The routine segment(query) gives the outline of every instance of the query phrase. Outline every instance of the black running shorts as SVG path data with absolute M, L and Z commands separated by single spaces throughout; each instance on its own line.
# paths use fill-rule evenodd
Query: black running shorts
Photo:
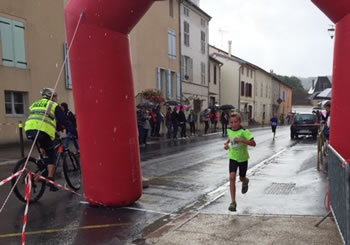
M 237 173 L 237 169 L 239 168 L 239 176 L 242 177 L 246 177 L 246 174 L 248 165 L 248 161 L 242 162 L 238 162 L 234 160 L 230 159 L 229 167 L 229 171 L 230 173 L 234 172 Z

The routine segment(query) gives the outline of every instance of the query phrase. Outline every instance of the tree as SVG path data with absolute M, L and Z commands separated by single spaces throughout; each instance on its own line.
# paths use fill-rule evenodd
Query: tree
M 303 87 L 300 79 L 294 76 L 289 77 L 289 76 L 276 75 L 278 79 L 279 79 L 284 82 L 288 85 L 294 89 L 292 90 L 304 91 L 304 89 Z

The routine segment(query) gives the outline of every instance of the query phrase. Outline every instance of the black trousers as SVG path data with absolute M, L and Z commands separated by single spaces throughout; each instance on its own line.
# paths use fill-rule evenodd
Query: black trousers
M 190 130 L 191 134 L 195 134 L 195 122 L 190 122 Z

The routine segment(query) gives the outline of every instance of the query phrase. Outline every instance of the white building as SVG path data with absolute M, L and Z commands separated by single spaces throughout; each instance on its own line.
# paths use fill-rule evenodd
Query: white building
M 254 95 L 255 93 L 254 110 L 254 119 L 259 123 L 264 124 L 268 124 L 273 115 L 273 108 L 272 104 L 273 98 L 273 93 L 272 88 L 274 88 L 278 95 L 279 87 L 279 83 L 273 82 L 273 78 L 271 74 L 261 69 L 256 70 L 255 88 Z
M 210 55 L 209 62 L 209 105 L 221 104 L 220 92 L 221 82 L 221 68 L 223 64 L 223 63 L 211 56 Z
M 189 101 L 192 108 L 202 111 L 203 109 L 208 107 L 208 72 L 209 58 L 208 54 L 209 24 L 211 17 L 202 10 L 195 4 L 189 0 L 181 1 L 180 8 L 181 48 L 181 71 L 182 101 Z M 196 104 L 201 101 L 200 105 Z

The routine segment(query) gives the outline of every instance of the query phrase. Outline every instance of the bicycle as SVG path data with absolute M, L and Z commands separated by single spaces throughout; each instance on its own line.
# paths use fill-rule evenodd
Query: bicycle
M 58 136 L 55 142 L 56 160 L 56 173 L 60 163 L 62 160 L 62 164 L 64 176 L 67 183 L 74 191 L 78 191 L 81 186 L 81 170 L 80 163 L 77 156 L 68 149 L 65 150 L 63 140 Z M 39 158 L 29 157 L 28 162 L 26 168 L 29 171 L 47 178 L 48 174 L 48 170 L 47 165 L 44 161 L 43 156 L 41 152 L 38 144 L 35 144 L 39 154 Z M 32 184 L 31 192 L 30 203 L 33 203 L 39 200 L 42 196 L 44 194 L 47 183 L 37 177 L 33 177 Z M 20 179 L 17 184 L 14 188 L 14 192 L 17 198 L 22 201 L 26 203 L 25 196 L 25 179 L 28 173 L 29 172 L 25 171 L 21 175 L 17 177 L 12 180 L 13 187 L 19 177 Z M 17 173 L 18 171 L 22 170 L 26 163 L 27 157 L 25 157 L 17 162 L 14 168 L 13 173 Z

